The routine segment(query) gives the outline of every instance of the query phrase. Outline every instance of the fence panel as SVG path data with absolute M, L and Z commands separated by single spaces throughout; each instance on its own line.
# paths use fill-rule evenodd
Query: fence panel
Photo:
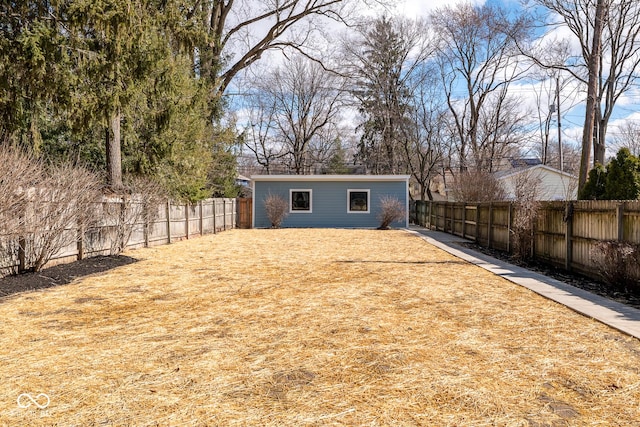
M 601 241 L 614 240 L 640 245 L 640 201 L 574 201 L 572 202 L 546 202 L 541 204 L 535 222 L 533 233 L 533 256 L 546 262 L 578 271 L 593 277 L 599 276 L 592 262 L 592 255 L 596 244 Z M 480 203 L 426 202 L 417 200 L 414 207 L 416 222 L 421 226 L 462 236 L 476 241 L 481 245 L 508 252 L 513 250 L 511 241 L 512 237 L 513 220 L 519 215 L 516 205 L 508 202 Z
M 65 242 L 47 264 L 49 266 L 78 259 L 114 253 L 120 240 L 127 240 L 123 243 L 126 248 L 134 248 L 159 245 L 194 236 L 235 228 L 236 224 L 237 207 L 235 199 L 208 199 L 194 205 L 167 202 L 154 208 L 154 212 L 144 212 L 145 206 L 142 200 L 123 200 L 118 197 L 106 197 L 100 202 L 95 204 L 96 225 L 86 230 L 79 230 L 77 226 L 69 225 L 59 236 Z M 33 231 L 24 236 L 0 236 L 0 275 L 31 269 L 43 232 Z M 37 210 L 30 206 L 26 214 L 37 217 Z

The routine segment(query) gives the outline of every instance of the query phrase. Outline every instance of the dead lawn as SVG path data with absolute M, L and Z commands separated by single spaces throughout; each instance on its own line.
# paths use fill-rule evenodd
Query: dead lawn
M 640 342 L 453 257 L 400 230 L 281 230 L 237 230 L 127 254 L 141 261 L 59 287 L 0 298 L 0 425 L 119 426 L 339 425 L 512 426 L 640 426 Z M 17 407 L 20 393 L 46 393 L 51 399 L 47 409 Z

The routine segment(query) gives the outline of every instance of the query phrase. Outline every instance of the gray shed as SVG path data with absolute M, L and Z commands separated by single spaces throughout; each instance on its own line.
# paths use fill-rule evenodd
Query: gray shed
M 264 207 L 265 198 L 270 194 L 282 196 L 288 203 L 288 214 L 281 227 L 318 228 L 346 227 L 351 228 L 376 228 L 379 224 L 378 216 L 381 198 L 386 196 L 398 199 L 405 207 L 406 216 L 404 220 L 390 224 L 394 227 L 404 228 L 408 227 L 409 195 L 408 191 L 409 175 L 255 175 L 251 177 L 253 189 L 253 228 L 267 228 L 271 226 Z

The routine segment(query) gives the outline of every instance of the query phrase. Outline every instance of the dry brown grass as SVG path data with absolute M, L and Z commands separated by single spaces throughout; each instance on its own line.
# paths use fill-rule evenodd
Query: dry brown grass
M 640 342 L 440 251 L 419 238 L 401 231 L 284 229 L 278 230 L 236 230 L 161 247 L 128 253 L 142 261 L 60 287 L 0 299 L 0 420 L 2 425 L 117 426 L 291 425 L 560 426 L 633 426 L 640 421 Z M 23 392 L 48 394 L 52 402 L 47 409 L 18 408 L 16 398 Z

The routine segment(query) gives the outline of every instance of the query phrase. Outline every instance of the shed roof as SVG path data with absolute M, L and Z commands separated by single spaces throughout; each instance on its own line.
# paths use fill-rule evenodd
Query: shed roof
M 408 181 L 411 175 L 251 175 L 251 181 L 276 181 L 280 182 L 285 181 L 299 182 L 310 181 L 320 181 L 361 182 L 386 181 Z

